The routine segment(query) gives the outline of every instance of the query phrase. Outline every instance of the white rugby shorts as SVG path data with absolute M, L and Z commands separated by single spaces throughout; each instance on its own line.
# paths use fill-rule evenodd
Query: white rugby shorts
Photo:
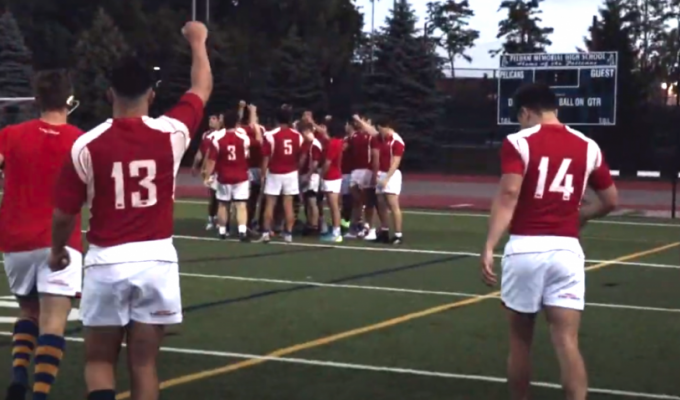
M 320 187 L 320 174 L 316 173 L 309 175 L 309 180 L 304 181 L 301 174 L 300 183 L 300 190 L 302 193 L 311 192 L 318 192 Z
M 350 194 L 351 182 L 351 174 L 345 174 L 342 177 L 341 192 L 342 196 Z
M 180 324 L 183 318 L 178 264 L 174 262 L 158 261 L 136 262 L 93 266 L 86 268 L 80 308 L 81 318 L 84 326 L 95 327 L 109 326 L 118 327 L 126 326 L 132 321 L 148 324 L 163 325 Z
M 342 183 L 342 179 L 338 179 L 334 180 L 323 180 L 323 188 L 322 188 L 324 193 L 338 193 L 338 195 L 341 191 Z
M 250 181 L 239 182 L 241 183 L 231 184 L 218 184 L 216 195 L 217 200 L 225 202 L 236 201 L 247 201 L 250 196 Z
M 523 313 L 536 313 L 541 310 L 543 306 L 550 306 L 578 310 L 583 310 L 585 303 L 585 260 L 583 255 L 569 250 L 553 250 L 544 252 L 528 253 L 506 254 L 502 260 L 501 298 L 506 307 L 512 310 Z
M 268 172 L 266 178 L 264 190 L 265 195 L 275 196 L 286 195 L 294 196 L 299 194 L 299 184 L 298 171 L 294 171 L 286 174 L 273 174 Z
M 402 185 L 402 175 L 400 170 L 396 170 L 384 187 L 380 188 L 380 187 L 376 188 L 376 193 L 381 194 L 389 194 L 398 195 L 401 193 Z M 381 182 L 387 175 L 387 173 L 380 171 L 377 177 L 377 182 Z
M 83 258 L 82 253 L 67 246 L 71 261 L 68 267 L 60 271 L 52 271 L 48 265 L 48 259 L 51 252 L 50 248 L 43 248 L 30 251 L 8 253 L 4 253 L 4 267 L 8 280 L 11 293 L 17 296 L 29 296 L 36 288 L 38 293 L 74 297 L 82 291 L 82 280 Z
M 356 186 L 362 189 L 367 189 L 372 187 L 371 181 L 373 174 L 372 170 L 366 169 L 358 169 L 352 171 L 350 177 L 350 187 Z

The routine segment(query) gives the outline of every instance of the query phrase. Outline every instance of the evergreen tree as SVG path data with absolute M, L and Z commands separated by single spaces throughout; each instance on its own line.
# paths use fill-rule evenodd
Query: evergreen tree
M 111 105 L 106 101 L 105 93 L 109 86 L 108 80 L 112 67 L 129 51 L 127 43 L 114 22 L 103 9 L 99 9 L 90 28 L 82 33 L 74 51 L 77 58 L 76 95 L 82 103 L 78 113 L 73 114 L 80 122 L 90 126 L 101 122 L 111 116 Z
M 466 52 L 474 46 L 474 42 L 479 38 L 479 31 L 468 28 L 469 24 L 469 19 L 474 16 L 474 11 L 470 9 L 468 0 L 446 0 L 442 2 L 431 2 L 427 4 L 428 12 L 428 34 L 434 34 L 439 46 L 443 48 L 447 54 L 452 76 L 454 76 L 455 64 L 456 57 L 460 57 L 471 63 L 472 59 Z
M 420 147 L 422 151 L 432 142 L 431 137 L 438 126 L 441 114 L 442 96 L 436 86 L 437 80 L 442 76 L 440 68 L 442 60 L 436 53 L 436 44 L 425 35 L 419 35 L 416 26 L 417 17 L 407 0 L 397 0 L 385 27 L 376 42 L 375 63 L 374 74 L 368 76 L 364 85 L 365 111 L 370 117 L 389 117 L 395 122 L 397 131 L 405 137 L 411 149 Z
M 297 108 L 319 111 L 327 110 L 327 100 L 322 75 L 320 71 L 319 62 L 314 53 L 298 35 L 297 31 L 294 27 L 289 32 L 279 48 L 274 51 L 267 78 L 266 92 L 262 94 L 265 104 L 264 109 L 272 112 L 282 104 L 290 104 Z
M 26 46 L 21 32 L 15 19 L 9 12 L 5 12 L 0 17 L 0 97 L 30 97 L 32 94 L 32 56 L 30 51 Z
M 544 0 L 503 0 L 498 10 L 507 9 L 507 17 L 498 23 L 499 29 L 497 36 L 498 39 L 504 38 L 503 48 L 488 52 L 493 56 L 500 54 L 535 53 L 545 52 L 546 48 L 552 44 L 548 37 L 555 29 L 548 27 L 540 27 L 539 24 L 542 20 L 539 15 L 541 14 L 540 5 Z

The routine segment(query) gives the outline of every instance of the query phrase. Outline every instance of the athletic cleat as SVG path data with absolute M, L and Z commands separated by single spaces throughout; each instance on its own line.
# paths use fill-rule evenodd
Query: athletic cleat
M 240 233 L 239 236 L 239 241 L 243 243 L 250 243 L 251 241 L 251 239 L 247 233 Z
M 357 232 L 352 229 L 351 230 L 347 232 L 344 236 L 344 238 L 351 239 L 355 239 L 360 236 L 358 236 Z
M 284 233 L 283 232 L 282 237 L 284 241 L 284 242 L 288 243 L 292 243 L 293 241 L 293 237 L 291 233 Z
M 344 220 L 344 218 L 341 222 L 341 227 L 345 229 L 349 229 L 351 226 L 351 222 L 348 220 Z
M 394 236 L 390 241 L 391 244 L 394 245 L 401 245 L 403 242 L 403 237 L 398 237 Z
M 226 240 L 228 237 L 228 235 L 226 234 L 220 234 L 219 236 L 220 240 Z
M 8 387 L 6 396 L 4 400 L 25 400 L 27 392 L 27 387 L 19 383 L 13 383 Z
M 206 224 L 205 230 L 208 231 L 215 229 L 215 224 L 211 221 Z
M 374 229 L 370 229 L 368 232 L 363 235 L 363 239 L 366 241 L 376 241 L 378 237 L 375 230 Z
M 389 233 L 389 231 L 385 230 L 381 230 L 377 235 L 375 242 L 378 243 L 388 244 L 391 243 Z

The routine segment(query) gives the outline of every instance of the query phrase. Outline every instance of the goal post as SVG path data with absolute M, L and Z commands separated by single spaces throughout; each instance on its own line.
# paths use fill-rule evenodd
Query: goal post
M 0 97 L 0 129 L 4 128 L 5 126 L 20 123 L 37 117 L 39 113 L 34 105 L 35 99 L 34 97 Z

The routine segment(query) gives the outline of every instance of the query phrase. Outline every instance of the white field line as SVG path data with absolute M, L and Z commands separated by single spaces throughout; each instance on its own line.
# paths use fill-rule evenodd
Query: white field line
M 478 218 L 488 218 L 488 213 L 467 213 L 455 212 L 435 211 L 403 210 L 403 214 L 413 215 L 436 216 L 461 217 Z M 621 221 L 606 219 L 592 220 L 588 223 L 596 224 L 615 225 L 632 226 L 661 227 L 680 228 L 680 224 L 665 223 L 643 222 Z M 205 205 L 208 203 L 194 200 L 177 200 L 174 202 L 180 204 L 201 205 Z
M 386 367 L 349 363 L 326 361 L 287 357 L 274 357 L 240 353 L 167 347 L 160 347 L 162 352 L 191 355 L 209 356 L 223 358 L 254 359 L 293 364 L 311 365 L 315 366 L 363 371 L 400 374 L 463 380 L 505 384 L 507 380 L 501 377 L 452 373 L 402 368 Z M 640 399 L 669 400 L 680 400 L 680 396 L 646 393 L 609 389 L 589 388 L 589 393 L 593 393 L 624 397 L 630 397 Z M 532 382 L 532 386 L 551 389 L 562 390 L 561 385 L 547 382 Z M 81 343 L 85 340 L 77 337 L 67 337 L 66 341 Z M 12 336 L 12 332 L 0 332 L 0 336 Z
M 315 248 L 324 248 L 344 250 L 366 251 L 373 252 L 384 252 L 433 255 L 463 256 L 478 257 L 480 253 L 436 250 L 412 249 L 389 247 L 380 247 L 358 246 L 344 245 L 322 244 L 295 242 L 290 243 L 274 241 L 270 241 L 269 245 Z M 609 263 L 617 265 L 622 265 L 666 269 L 680 269 L 680 265 L 675 265 L 637 262 L 611 262 L 611 260 L 586 260 L 586 262 L 592 264 Z M 222 242 L 226 241 L 216 238 L 181 235 L 174 235 L 173 238 L 185 240 L 208 241 Z M 235 239 L 227 239 L 226 242 L 239 242 Z M 502 258 L 502 255 L 496 254 L 495 258 Z
M 379 291 L 412 294 L 432 295 L 441 296 L 471 298 L 485 296 L 482 294 L 475 294 L 459 292 L 443 291 L 436 291 L 412 289 L 363 285 L 337 284 L 309 281 L 299 281 L 275 279 L 245 277 L 224 275 L 216 275 L 189 273 L 180 273 L 180 276 L 194 278 L 200 278 L 218 280 L 226 280 L 275 284 L 301 286 L 303 285 L 324 288 L 351 289 L 373 291 Z M 586 303 L 587 306 L 593 307 L 645 311 L 673 313 L 680 313 L 680 309 L 626 305 L 598 303 Z

